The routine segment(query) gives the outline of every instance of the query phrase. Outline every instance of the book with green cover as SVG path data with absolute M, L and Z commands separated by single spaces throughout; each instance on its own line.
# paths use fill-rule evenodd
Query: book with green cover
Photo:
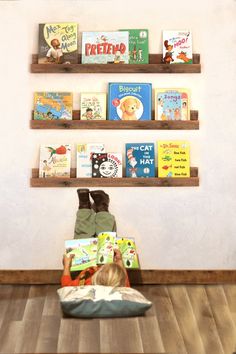
M 129 33 L 129 64 L 148 64 L 149 62 L 149 51 L 148 34 L 148 30 L 146 29 L 123 29 L 120 31 L 128 31 Z

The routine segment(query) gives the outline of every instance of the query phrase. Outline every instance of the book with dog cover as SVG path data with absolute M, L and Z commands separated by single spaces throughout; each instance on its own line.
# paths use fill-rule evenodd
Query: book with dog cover
M 101 153 L 105 152 L 105 147 L 103 143 L 88 143 L 86 144 L 77 144 L 77 149 L 76 158 L 77 162 L 76 177 L 78 178 L 82 177 L 91 178 L 92 176 L 92 153 Z
M 111 120 L 151 120 L 152 108 L 152 83 L 125 83 L 109 83 L 108 100 L 108 119 Z
M 125 147 L 126 153 L 126 177 L 155 177 L 155 158 L 154 143 L 127 143 Z
M 190 177 L 190 145 L 188 141 L 158 141 L 158 177 L 179 177 L 181 178 Z
M 49 23 L 39 24 L 39 38 L 38 61 L 39 64 L 67 64 L 78 63 L 78 48 L 77 23 L 72 23 L 66 22 L 64 23 Z
M 49 144 L 47 145 L 40 145 L 40 158 L 39 173 L 39 177 L 42 178 L 58 177 L 65 178 L 65 177 L 70 178 L 71 156 L 71 146 L 67 144 L 63 145 L 58 144 L 54 145 Z
M 129 63 L 129 32 L 125 31 L 116 31 L 112 32 L 82 32 L 82 64 L 109 64 L 116 64 Z
M 163 33 L 163 62 L 167 64 L 193 64 L 192 47 L 192 35 L 191 31 L 187 30 L 174 31 L 164 30 Z
M 80 114 L 80 119 L 83 120 L 106 120 L 106 93 L 81 93 Z
M 122 154 L 120 153 L 93 153 L 92 156 L 92 177 L 95 178 L 113 178 L 122 177 Z
M 146 29 L 123 29 L 120 31 L 128 31 L 129 33 L 129 64 L 148 64 L 149 62 L 149 49 L 148 34 L 148 30 Z
M 34 92 L 34 120 L 56 120 L 60 119 L 71 120 L 72 118 L 72 112 L 73 98 L 72 93 L 68 92 Z
M 190 95 L 189 90 L 180 88 L 164 88 L 160 89 L 155 89 L 155 120 L 190 120 Z

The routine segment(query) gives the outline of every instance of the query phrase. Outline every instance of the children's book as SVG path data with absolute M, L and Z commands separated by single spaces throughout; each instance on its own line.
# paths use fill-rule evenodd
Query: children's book
M 189 90 L 180 88 L 165 88 L 161 89 L 155 89 L 155 120 L 190 120 L 190 95 Z
M 93 153 L 92 156 L 92 177 L 95 178 L 111 178 L 122 177 L 122 154 L 120 153 Z
M 190 145 L 188 141 L 158 141 L 158 177 L 190 177 Z
M 108 116 L 109 120 L 151 120 L 152 98 L 152 84 L 148 83 L 109 83 L 108 110 Z
M 61 119 L 72 120 L 72 114 L 73 98 L 72 93 L 68 92 L 35 92 L 34 95 L 34 120 L 48 120 Z
M 155 160 L 154 143 L 126 143 L 126 177 L 155 177 Z
M 39 24 L 39 41 L 38 64 L 47 64 L 51 63 L 56 64 L 67 64 L 78 63 L 78 48 L 77 27 L 77 23 L 47 23 L 43 24 Z
M 184 64 L 192 64 L 193 60 L 192 59 L 192 35 L 190 31 L 186 30 L 180 31 L 163 31 L 163 62 L 169 64 L 183 63 Z
M 66 144 L 67 145 L 52 145 L 40 145 L 40 158 L 39 173 L 39 177 L 43 178 L 56 177 L 65 177 L 70 178 L 71 154 L 71 146 Z
M 106 93 L 81 93 L 80 115 L 80 119 L 83 120 L 106 120 Z
M 66 240 L 65 243 L 65 252 L 69 257 L 70 253 L 74 255 L 71 266 L 70 270 L 72 271 L 76 271 L 85 269 L 92 266 L 96 266 L 97 264 L 97 245 L 98 239 L 96 238 L 87 238 L 85 239 L 80 239 Z
M 123 30 L 123 29 L 120 31 L 128 31 L 129 33 L 129 64 L 148 64 L 149 62 L 149 49 L 148 34 L 148 30 L 146 29 L 131 29 Z
M 117 63 L 129 63 L 129 32 L 125 31 L 116 31 L 112 32 L 82 32 L 82 64 L 92 64 L 96 63 L 100 64 Z
M 77 144 L 77 165 L 76 176 L 77 178 L 84 177 L 92 178 L 92 153 L 103 153 L 105 152 L 105 148 L 103 143 L 89 143 L 85 144 Z

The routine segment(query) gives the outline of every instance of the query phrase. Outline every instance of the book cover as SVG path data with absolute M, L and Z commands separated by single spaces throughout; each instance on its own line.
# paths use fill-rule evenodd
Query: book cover
M 116 232 L 103 232 L 98 234 L 97 259 L 97 264 L 113 263 L 114 252 L 114 249 L 116 237 Z
M 68 92 L 34 92 L 34 120 L 48 120 L 61 119 L 72 120 L 72 114 L 73 98 L 72 93 Z
M 152 85 L 149 83 L 109 83 L 108 104 L 108 120 L 151 120 L 152 98 Z
M 185 141 L 158 141 L 158 177 L 190 177 L 190 146 L 189 142 Z
M 180 31 L 163 31 L 163 62 L 169 64 L 174 64 L 178 63 L 187 64 L 192 64 L 193 60 L 192 59 L 192 36 L 191 31 L 185 30 Z
M 73 271 L 79 271 L 87 268 L 92 266 L 96 266 L 97 264 L 97 245 L 98 239 L 96 238 L 88 238 L 86 239 L 82 239 L 66 240 L 65 243 L 65 252 L 69 257 L 70 253 L 74 255 L 71 266 L 70 270 Z
M 127 268 L 138 269 L 139 267 L 139 262 L 136 247 L 135 242 L 133 238 L 120 238 L 118 237 L 116 241 L 116 243 L 121 253 L 124 266 Z
M 77 144 L 77 165 L 76 176 L 77 178 L 84 177 L 91 178 L 92 176 L 92 153 L 101 153 L 105 152 L 105 147 L 103 143 L 88 143 L 86 144 Z
M 165 88 L 161 89 L 155 89 L 155 120 L 190 120 L 190 95 L 189 90 L 180 88 Z
M 122 177 L 122 154 L 120 153 L 93 153 L 92 156 L 92 177 L 95 178 L 113 178 Z
M 129 33 L 124 31 L 116 31 L 112 32 L 82 32 L 82 64 L 92 64 L 96 63 L 100 64 L 115 63 L 129 63 Z
M 125 147 L 126 153 L 126 177 L 155 177 L 155 158 L 154 143 L 127 143 Z
M 146 29 L 123 29 L 120 31 L 128 31 L 129 35 L 129 64 L 148 64 L 149 62 L 149 49 L 148 34 L 148 30 Z
M 106 120 L 106 93 L 81 93 L 80 115 L 80 119 L 83 120 Z
M 39 176 L 40 178 L 59 177 L 65 177 L 70 178 L 71 153 L 71 146 L 66 144 L 67 145 L 56 145 L 40 145 L 40 155 Z
M 67 64 L 78 63 L 78 50 L 77 23 L 46 23 L 44 24 L 39 24 L 39 39 L 38 62 L 40 64 Z

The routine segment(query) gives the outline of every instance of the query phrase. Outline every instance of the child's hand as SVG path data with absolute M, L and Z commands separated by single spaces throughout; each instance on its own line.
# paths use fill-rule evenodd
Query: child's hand
M 113 259 L 115 263 L 122 261 L 122 257 L 121 253 L 119 249 L 114 249 L 114 255 Z
M 73 259 L 75 255 L 73 254 L 68 255 L 70 256 L 64 255 L 63 256 L 63 264 L 64 268 L 69 268 L 71 267 L 72 259 Z

